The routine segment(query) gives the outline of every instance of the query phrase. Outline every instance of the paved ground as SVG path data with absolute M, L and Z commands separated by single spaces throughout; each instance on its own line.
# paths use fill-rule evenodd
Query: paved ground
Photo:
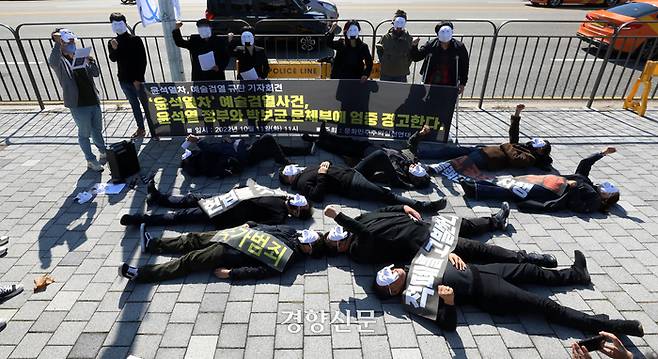
M 120 226 L 120 215 L 146 211 L 143 188 L 113 197 L 98 197 L 84 206 L 73 202 L 74 196 L 96 182 L 109 180 L 107 171 L 101 176 L 85 172 L 83 157 L 76 143 L 74 125 L 68 113 L 54 110 L 42 112 L 0 110 L 0 233 L 12 236 L 8 255 L 0 260 L 0 283 L 21 281 L 27 289 L 23 294 L 0 305 L 0 316 L 10 322 L 0 336 L 0 358 L 38 357 L 43 358 L 122 358 L 131 353 L 143 358 L 270 358 L 433 358 L 453 356 L 475 358 L 566 358 L 569 343 L 586 335 L 532 316 L 494 317 L 467 306 L 459 309 L 459 326 L 456 333 L 443 333 L 432 324 L 410 319 L 396 302 L 382 303 L 369 294 L 375 268 L 353 264 L 344 257 L 327 260 L 309 260 L 280 278 L 263 281 L 231 284 L 202 273 L 157 285 L 134 285 L 117 276 L 116 266 L 123 261 L 139 264 L 165 261 L 169 258 L 140 254 L 137 229 Z M 557 169 L 572 172 L 580 158 L 613 142 L 620 152 L 599 162 L 592 174 L 595 180 L 611 179 L 622 186 L 621 208 L 609 216 L 579 217 L 564 212 L 553 215 L 527 215 L 513 211 L 509 233 L 481 239 L 507 247 L 553 253 L 563 265 L 571 264 L 574 248 L 585 251 L 594 283 L 592 288 L 530 288 L 566 305 L 585 311 L 642 321 L 647 335 L 641 339 L 624 339 L 636 354 L 658 348 L 658 195 L 657 190 L 658 112 L 651 112 L 643 119 L 621 111 L 563 110 L 526 113 L 522 126 L 524 135 L 543 134 L 553 142 Z M 141 145 L 140 160 L 145 172 L 154 171 L 162 189 L 180 192 L 195 190 L 214 192 L 229 189 L 239 178 L 217 181 L 188 178 L 179 173 L 180 140 L 146 141 Z M 506 136 L 507 111 L 462 111 L 462 142 L 502 142 Z M 298 310 L 330 313 L 332 319 L 362 311 L 375 311 L 375 322 L 367 327 L 374 333 L 361 332 L 353 317 L 349 332 L 311 315 L 300 328 L 282 323 Z M 438 183 L 434 193 L 406 193 L 416 198 L 435 197 L 443 191 L 449 198 L 449 210 L 461 215 L 488 214 L 499 204 L 464 200 L 455 188 Z M 114 143 L 133 131 L 130 115 L 122 112 L 107 112 L 108 134 Z M 265 185 L 278 186 L 271 160 L 243 174 Z M 32 279 L 47 272 L 57 279 L 44 293 L 32 293 Z M 377 207 L 373 204 L 330 198 L 352 214 Z M 313 222 L 294 225 L 327 228 L 333 223 L 316 211 Z M 321 151 L 315 157 L 300 159 L 303 164 L 334 158 Z M 180 232 L 203 228 L 189 226 L 177 228 Z

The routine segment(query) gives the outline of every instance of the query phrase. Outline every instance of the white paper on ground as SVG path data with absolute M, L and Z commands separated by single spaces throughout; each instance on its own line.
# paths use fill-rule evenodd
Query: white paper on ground
M 123 183 L 115 184 L 107 182 L 109 183 L 98 183 L 93 186 L 92 190 L 97 194 L 104 194 L 111 195 L 120 193 L 126 185 L 127 184 Z
M 92 194 L 88 192 L 80 192 L 82 193 L 78 193 L 78 194 L 75 198 L 78 202 L 78 203 L 82 204 L 87 202 L 93 198 Z
M 204 54 L 198 55 L 198 59 L 200 64 L 201 69 L 204 71 L 208 71 L 212 69 L 216 64 L 213 51 Z
M 244 72 L 241 72 L 240 74 L 243 80 L 256 80 L 258 79 L 258 75 L 254 67 L 249 70 Z
M 182 160 L 184 160 L 191 156 L 192 154 L 191 150 L 185 149 L 185 151 L 183 155 L 181 157 Z

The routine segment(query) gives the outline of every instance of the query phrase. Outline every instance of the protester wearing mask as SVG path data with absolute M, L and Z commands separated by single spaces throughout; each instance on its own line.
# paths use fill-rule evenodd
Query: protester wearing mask
M 432 223 L 424 220 L 418 212 L 408 206 L 388 206 L 353 218 L 346 215 L 331 205 L 324 208 L 324 215 L 335 220 L 338 225 L 325 235 L 327 254 L 331 256 L 345 253 L 353 260 L 360 263 L 410 263 L 421 247 L 425 246 L 432 230 Z M 490 260 L 502 263 L 531 263 L 552 268 L 557 266 L 557 261 L 554 256 L 548 254 L 528 253 L 524 251 L 514 251 L 468 239 L 476 236 L 497 230 L 506 230 L 507 220 L 510 212 L 508 204 L 503 204 L 501 210 L 491 216 L 483 217 L 462 218 L 460 224 L 455 252 L 460 255 L 468 253 L 470 259 L 482 261 Z
M 205 19 L 199 19 L 196 23 L 198 34 L 192 34 L 188 40 L 183 39 L 180 29 L 184 24 L 177 21 L 175 30 L 172 33 L 174 41 L 178 47 L 188 49 L 190 55 L 192 66 L 192 81 L 218 81 L 225 80 L 225 71 L 230 59 L 229 49 L 227 40 L 218 36 L 213 36 L 211 22 Z M 201 66 L 199 56 L 210 52 L 213 53 L 215 64 L 210 70 L 204 71 Z
M 418 46 L 420 40 L 418 37 L 413 41 L 411 51 L 411 59 L 416 62 L 424 60 L 421 71 L 424 77 L 424 83 L 437 85 L 452 86 L 458 85 L 459 89 L 461 95 L 468 80 L 469 66 L 469 59 L 467 50 L 463 43 L 453 38 L 454 27 L 452 23 L 446 21 L 436 25 L 435 30 L 437 37 L 429 41 L 419 49 Z
M 379 41 L 376 47 L 381 67 L 381 75 L 380 79 L 383 81 L 407 82 L 407 78 L 411 61 L 410 53 L 413 41 L 412 36 L 405 30 L 407 18 L 407 13 L 401 10 L 397 10 L 393 19 L 393 26 Z
M 408 143 L 410 150 L 421 159 L 448 160 L 467 155 L 479 169 L 493 171 L 497 171 L 510 168 L 519 169 L 534 167 L 549 171 L 552 165 L 551 150 L 551 143 L 547 140 L 536 137 L 525 143 L 519 143 L 521 113 L 525 108 L 524 104 L 519 104 L 510 119 L 509 136 L 509 142 L 498 145 L 482 146 L 457 146 L 447 145 L 443 146 L 419 147 L 422 138 L 430 133 L 430 129 L 427 125 L 409 138 Z
M 369 180 L 382 183 L 388 185 L 407 189 L 422 188 L 429 186 L 431 180 L 425 168 L 420 164 L 411 151 L 407 150 L 400 150 L 373 143 L 366 139 L 358 139 L 347 136 L 341 136 L 328 132 L 323 121 L 320 128 L 320 134 L 316 139 L 306 134 L 302 136 L 304 140 L 315 143 L 321 149 L 344 157 L 346 162 L 351 165 Z
M 528 183 L 531 179 L 533 184 L 529 190 L 513 185 L 509 188 L 484 180 L 461 180 L 460 184 L 465 192 L 464 196 L 477 199 L 488 199 L 511 200 L 516 201 L 519 210 L 525 212 L 550 212 L 562 210 L 569 210 L 580 213 L 606 212 L 620 200 L 620 189 L 610 182 L 604 182 L 600 184 L 595 184 L 588 178 L 592 167 L 598 160 L 617 151 L 614 147 L 607 147 L 606 149 L 581 160 L 576 170 L 575 174 L 562 176 L 558 175 L 542 175 L 515 177 L 515 181 Z
M 373 65 L 373 60 L 368 46 L 361 40 L 359 36 L 361 28 L 359 24 L 356 20 L 351 20 L 346 22 L 343 32 L 344 39 L 334 40 L 334 33 L 338 25 L 334 23 L 325 35 L 328 46 L 336 51 L 333 62 L 331 74 L 331 79 L 359 79 L 364 83 L 370 76 Z
M 89 55 L 83 68 L 73 69 L 73 61 L 76 50 L 76 35 L 67 29 L 56 29 L 51 35 L 54 45 L 48 60 L 49 65 L 55 74 L 62 89 L 64 106 L 70 109 L 73 118 L 78 128 L 78 141 L 87 162 L 87 167 L 94 171 L 101 172 L 103 168 L 92 151 L 89 138 L 91 137 L 100 154 L 99 159 L 103 162 L 106 158 L 106 148 L 102 133 L 102 115 L 98 93 L 93 78 L 100 75 L 99 67 L 93 57 Z
M 159 205 L 164 207 L 181 209 L 174 212 L 169 212 L 165 214 L 158 214 L 144 215 L 138 214 L 122 216 L 120 222 L 123 226 L 140 224 L 153 225 L 202 224 L 213 224 L 217 230 L 237 226 L 248 221 L 272 225 L 283 224 L 291 217 L 305 220 L 311 218 L 313 209 L 312 204 L 302 195 L 264 195 L 242 200 L 226 210 L 211 217 L 202 210 L 199 201 L 216 196 L 212 194 L 189 193 L 183 196 L 178 196 L 160 193 L 156 188 L 155 184 L 152 180 L 148 186 L 147 204 L 152 205 Z M 248 187 L 243 183 L 239 188 Z
M 144 117 L 140 108 L 140 103 L 147 118 L 149 113 L 148 108 L 148 101 L 143 86 L 147 64 L 147 58 L 144 46 L 140 37 L 132 34 L 128 30 L 125 16 L 120 13 L 111 13 L 110 18 L 112 30 L 117 36 L 108 41 L 109 60 L 117 63 L 117 75 L 121 88 L 130 104 L 138 128 L 131 138 L 145 137 Z
M 446 331 L 455 331 L 457 326 L 457 315 L 456 306 L 473 305 L 486 312 L 496 315 L 543 314 L 548 321 L 587 332 L 596 332 L 602 330 L 638 337 L 645 336 L 642 324 L 636 320 L 612 320 L 606 315 L 591 315 L 562 305 L 549 298 L 535 294 L 522 288 L 527 285 L 561 286 L 572 285 L 589 285 L 591 281 L 585 256 L 576 249 L 574 263 L 568 268 L 556 270 L 545 269 L 531 263 L 501 263 L 492 258 L 487 258 L 479 264 L 467 264 L 455 250 L 448 255 L 448 262 L 436 290 L 439 296 L 436 321 L 439 327 Z M 381 300 L 405 294 L 408 269 L 391 265 L 384 268 L 377 273 L 373 289 Z M 470 253 L 462 254 L 467 261 Z
M 187 149 L 182 157 L 181 167 L 186 174 L 193 176 L 224 177 L 240 173 L 244 167 L 272 158 L 279 164 L 284 165 L 291 163 L 286 156 L 304 156 L 312 154 L 313 147 L 309 145 L 297 147 L 281 145 L 271 134 L 264 134 L 250 143 L 243 139 L 235 139 L 216 141 L 203 139 L 193 135 L 187 135 L 187 144 L 196 144 L 198 149 Z
M 244 26 L 240 38 L 240 45 L 230 44 L 233 48 L 231 52 L 238 62 L 239 72 L 238 79 L 243 80 L 261 80 L 267 78 L 270 70 L 268 58 L 263 47 L 255 46 L 255 28 Z M 253 78 L 255 74 L 256 78 Z
M 187 233 L 177 237 L 155 238 L 150 235 L 144 235 L 141 243 L 144 252 L 156 254 L 184 254 L 181 257 L 161 264 L 147 265 L 137 268 L 124 263 L 119 266 L 119 274 L 127 279 L 140 283 L 149 283 L 178 278 L 194 272 L 212 270 L 216 277 L 223 279 L 239 280 L 254 279 L 261 279 L 279 275 L 293 266 L 305 255 L 320 257 L 323 253 L 323 242 L 318 240 L 319 235 L 308 232 L 297 232 L 294 228 L 286 226 L 271 226 L 248 222 L 245 225 L 220 231 L 193 233 Z M 268 246 L 260 251 L 253 250 L 257 240 L 265 240 Z M 253 243 L 242 246 L 242 242 Z
M 447 202 L 445 198 L 433 201 L 422 201 L 402 196 L 393 192 L 389 189 L 376 184 L 370 181 L 362 174 L 353 168 L 331 164 L 328 160 L 320 164 L 303 168 L 295 164 L 291 164 L 282 168 L 279 173 L 279 180 L 282 184 L 289 185 L 294 190 L 316 202 L 322 202 L 327 194 L 334 194 L 358 200 L 369 200 L 382 202 L 390 204 L 405 204 L 419 211 L 434 212 L 445 208 Z

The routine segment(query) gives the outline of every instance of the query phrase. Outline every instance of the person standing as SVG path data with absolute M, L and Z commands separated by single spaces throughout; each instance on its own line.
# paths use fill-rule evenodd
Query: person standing
M 454 86 L 458 84 L 459 94 L 461 95 L 468 80 L 469 66 L 469 57 L 467 49 L 463 43 L 453 38 L 454 25 L 450 22 L 445 21 L 438 24 L 435 28 L 438 37 L 431 40 L 419 49 L 418 44 L 421 39 L 417 38 L 413 41 L 411 49 L 411 59 L 416 62 L 424 60 L 421 70 L 423 77 L 423 83 L 428 84 L 450 86 Z
M 64 106 L 69 108 L 78 129 L 78 142 L 85 156 L 88 168 L 94 171 L 101 172 L 103 168 L 92 151 L 89 138 L 91 137 L 100 154 L 99 159 L 103 162 L 106 158 L 106 148 L 102 133 L 102 115 L 98 93 L 93 78 L 98 77 L 100 73 L 99 68 L 94 58 L 90 55 L 86 60 L 82 68 L 74 69 L 73 62 L 76 49 L 76 35 L 69 30 L 58 28 L 51 34 L 51 38 L 54 43 L 48 62 L 59 82 L 62 89 Z
M 237 76 L 241 80 L 259 80 L 266 79 L 270 71 L 269 60 L 263 47 L 255 46 L 255 33 L 254 28 L 247 26 L 242 28 L 240 39 L 241 45 L 235 46 L 231 51 L 232 55 L 237 59 L 240 74 Z
M 380 78 L 382 81 L 407 82 L 411 60 L 410 54 L 413 41 L 412 37 L 405 28 L 407 19 L 407 14 L 402 10 L 397 10 L 393 19 L 393 26 L 379 41 L 376 48 L 381 67 L 381 74 Z
M 144 46 L 140 37 L 132 34 L 128 30 L 125 16 L 120 13 L 111 13 L 110 19 L 112 30 L 117 36 L 108 41 L 108 51 L 110 61 L 117 63 L 117 74 L 121 88 L 130 104 L 138 129 L 132 134 L 132 138 L 145 137 L 144 117 L 140 108 L 140 102 L 147 118 L 149 113 L 148 108 L 148 101 L 143 86 L 147 64 L 147 58 Z
M 347 21 L 343 30 L 344 39 L 338 40 L 334 40 L 334 32 L 338 26 L 335 22 L 325 35 L 328 46 L 336 51 L 331 72 L 331 79 L 359 79 L 364 83 L 370 76 L 373 65 L 373 60 L 368 47 L 359 37 L 361 28 L 359 24 L 355 19 Z
M 180 29 L 184 24 L 180 21 L 176 23 L 176 27 L 172 32 L 173 38 L 175 43 L 178 47 L 187 49 L 189 51 L 192 65 L 192 81 L 220 81 L 225 80 L 225 70 L 229 62 L 230 58 L 229 54 L 228 41 L 220 37 L 212 36 L 212 29 L 210 21 L 206 19 L 199 19 L 196 23 L 198 34 L 192 34 L 188 40 L 183 39 Z M 216 63 L 211 69 L 207 70 L 202 69 L 199 57 L 212 52 Z

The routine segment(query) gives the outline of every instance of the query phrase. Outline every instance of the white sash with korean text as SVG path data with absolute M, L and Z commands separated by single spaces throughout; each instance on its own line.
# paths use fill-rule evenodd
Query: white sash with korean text
M 199 201 L 199 205 L 204 212 L 211 218 L 212 218 L 224 212 L 245 200 L 263 197 L 287 197 L 288 193 L 278 190 L 272 189 L 262 186 L 256 184 L 252 184 L 247 187 L 234 189 L 224 194 L 205 199 Z
M 403 303 L 410 312 L 432 320 L 436 320 L 439 303 L 439 296 L 437 288 L 441 283 L 448 261 L 448 256 L 457 245 L 461 219 L 460 217 L 450 215 L 446 216 L 438 215 L 433 218 L 429 238 L 423 247 L 418 251 L 411 264 L 406 281 L 406 287 L 402 297 Z

